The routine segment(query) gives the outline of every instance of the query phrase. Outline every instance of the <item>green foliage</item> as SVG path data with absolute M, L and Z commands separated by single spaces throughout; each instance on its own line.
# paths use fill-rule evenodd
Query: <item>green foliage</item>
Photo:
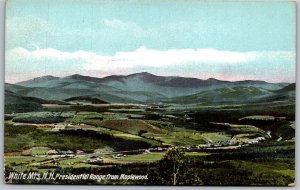
M 173 149 L 168 152 L 150 152 L 124 156 L 119 159 L 113 159 L 110 154 L 103 157 L 109 161 L 114 160 L 116 165 L 103 166 L 91 165 L 82 162 L 91 158 L 89 157 L 62 160 L 58 162 L 61 168 L 49 163 L 42 168 L 35 168 L 27 165 L 38 162 L 37 158 L 30 157 L 26 159 L 22 157 L 10 158 L 5 162 L 14 168 L 6 167 L 7 171 L 16 170 L 20 171 L 29 170 L 45 171 L 50 170 L 62 173 L 109 173 L 113 174 L 130 173 L 143 175 L 148 174 L 148 181 L 102 181 L 101 184 L 134 184 L 165 185 L 287 185 L 295 181 L 295 143 L 293 139 L 296 131 L 290 126 L 295 117 L 295 105 L 290 102 L 257 103 L 221 105 L 212 103 L 208 106 L 201 102 L 193 106 L 189 105 L 172 105 L 164 109 L 153 111 L 144 111 L 144 108 L 134 105 L 107 105 L 99 107 L 92 105 L 48 105 L 44 108 L 53 112 L 33 112 L 12 114 L 5 117 L 5 152 L 19 152 L 25 149 L 35 147 L 47 147 L 58 150 L 82 150 L 86 152 L 92 152 L 96 149 L 115 151 L 145 149 L 166 144 L 177 146 L 188 146 L 202 144 L 208 142 L 229 141 L 236 134 L 264 136 L 264 130 L 270 130 L 264 127 L 276 128 L 275 134 L 284 137 L 280 143 L 271 139 L 257 144 L 238 148 L 233 150 L 225 149 L 205 149 L 205 154 L 201 150 L 186 153 L 179 149 Z M 219 100 L 232 100 L 234 93 L 244 92 L 237 95 L 242 99 L 245 95 L 258 96 L 266 92 L 264 90 L 252 87 L 242 87 L 240 88 L 227 88 L 216 90 Z M 13 122 L 46 123 L 62 122 L 61 126 L 72 124 L 69 128 L 54 132 L 45 131 L 33 126 L 12 126 Z M 191 101 L 202 101 L 211 100 L 215 97 L 204 91 L 201 98 L 195 96 Z M 62 181 L 57 183 L 72 184 L 97 184 L 97 181 Z M 138 114 L 146 119 L 123 119 L 130 114 Z M 272 117 L 287 117 L 286 121 L 273 121 Z M 32 149 L 34 154 L 44 154 L 45 150 Z M 27 181 L 18 181 L 15 183 L 37 183 L 29 180 Z M 238 120 L 248 116 L 256 116 L 246 120 Z M 20 111 L 27 112 L 26 103 Z M 53 183 L 53 181 L 41 181 L 38 183 Z M 251 125 L 262 128 L 260 129 L 245 125 Z M 172 115 L 172 118 L 166 118 L 167 115 Z M 220 124 L 211 125 L 212 122 Z M 23 106 L 23 102 L 17 102 Z M 190 120 L 186 120 L 186 115 Z
M 199 175 L 192 170 L 190 170 L 186 167 L 187 165 L 188 160 L 186 158 L 184 151 L 179 149 L 170 149 L 166 154 L 163 159 L 159 162 L 159 167 L 158 165 L 159 171 L 160 179 L 162 179 L 162 183 L 166 185 L 184 185 L 188 184 L 190 185 L 194 184 L 201 185 L 202 183 L 201 178 L 200 180 Z
M 141 153 L 143 154 L 129 155 L 125 156 L 127 157 L 123 157 L 119 160 L 122 161 L 127 161 L 144 162 L 150 162 L 157 161 L 162 159 L 164 155 L 164 153 Z
M 161 129 L 146 122 L 142 120 L 135 120 L 115 119 L 111 119 L 109 120 L 105 120 L 100 123 L 100 126 L 112 129 L 117 130 L 124 132 L 130 133 L 131 134 L 138 135 L 141 130 L 146 131 L 149 133 L 154 133 L 158 134 L 165 133 L 165 130 Z
M 74 151 L 80 149 L 91 153 L 94 149 L 106 147 L 106 145 L 101 141 L 94 139 L 90 139 L 89 137 L 81 136 L 76 136 L 57 133 L 51 133 L 40 130 L 33 126 L 25 126 L 11 127 L 5 126 L 5 143 L 4 152 L 15 152 L 24 150 L 25 148 L 36 147 L 49 147 L 55 149 L 68 150 L 70 149 Z
M 61 122 L 65 120 L 65 118 L 59 116 L 55 117 L 56 116 L 51 116 L 49 117 L 21 117 L 15 118 L 14 117 L 13 122 L 30 123 L 46 124 L 51 123 L 57 123 Z
M 295 137 L 295 128 L 293 128 L 293 126 L 289 123 L 284 123 L 284 124 L 279 126 L 277 130 L 277 135 L 281 137 L 282 137 L 283 140 L 290 139 L 294 137 Z
M 13 122 L 32 123 L 46 124 L 49 123 L 58 123 L 63 121 L 67 119 L 69 116 L 64 117 L 63 115 L 62 117 L 62 112 L 50 113 L 52 112 L 30 112 L 26 113 L 21 113 L 16 115 L 12 120 Z
M 20 102 L 16 104 L 5 104 L 5 109 L 4 107 L 5 113 L 11 113 L 15 112 L 20 113 L 20 112 L 37 111 L 42 111 L 43 109 L 41 105 L 37 103 L 31 102 L 23 102 L 25 103 Z
M 35 147 L 47 147 L 55 149 L 68 150 L 82 150 L 88 152 L 92 152 L 96 149 L 101 148 L 110 147 L 115 150 L 133 150 L 145 148 L 148 148 L 152 146 L 148 141 L 144 141 L 139 139 L 130 139 L 115 137 L 113 135 L 98 133 L 94 131 L 76 130 L 71 130 L 61 131 L 57 133 L 46 132 L 39 129 L 33 126 L 5 126 L 5 152 L 14 152 L 21 151 L 26 148 Z
M 254 162 L 234 161 L 219 162 L 219 164 L 209 165 L 203 165 L 203 169 L 199 168 L 194 168 L 203 181 L 205 185 L 210 185 L 217 186 L 221 185 L 224 186 L 245 185 L 250 186 L 248 185 L 253 185 L 276 186 L 274 185 L 282 186 L 286 186 L 294 180 L 293 177 L 279 173 L 276 169 L 276 164 L 271 168 L 264 164 L 258 164 Z
M 82 130 L 78 129 L 80 130 L 65 130 L 60 132 L 61 135 L 67 135 L 68 137 L 77 138 L 86 138 L 87 142 L 88 140 L 92 141 L 86 143 L 89 145 L 90 149 L 94 150 L 97 149 L 97 145 L 93 144 L 96 140 L 99 144 L 101 141 L 101 143 L 106 145 L 118 151 L 131 150 L 145 149 L 151 147 L 152 145 L 146 141 L 144 141 L 137 139 L 130 139 L 116 137 L 112 135 L 108 134 L 101 133 L 93 131 L 86 130 Z M 69 147 L 67 144 L 65 147 Z M 102 146 L 98 146 L 99 149 Z

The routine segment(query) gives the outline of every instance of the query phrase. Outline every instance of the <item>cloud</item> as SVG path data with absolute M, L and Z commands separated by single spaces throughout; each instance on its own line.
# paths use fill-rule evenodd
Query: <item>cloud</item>
M 86 60 L 92 58 L 96 54 L 84 51 L 78 51 L 70 53 L 71 52 L 64 52 L 54 49 L 51 48 L 43 49 L 36 48 L 35 50 L 31 51 L 21 47 L 20 47 L 10 50 L 7 55 L 9 59 L 14 57 L 17 59 L 24 59 L 29 60 L 27 59 L 37 60 L 50 59 L 59 61 L 64 60 Z
M 171 68 L 185 68 L 192 67 L 196 65 L 198 66 L 186 72 L 196 72 L 192 70 L 197 70 L 202 73 L 201 68 L 208 67 L 215 68 L 215 71 L 211 70 L 211 72 L 220 71 L 216 68 L 228 68 L 245 67 L 242 65 L 254 65 L 258 63 L 264 64 L 263 70 L 267 70 L 262 72 L 268 72 L 272 67 L 272 63 L 288 62 L 293 63 L 295 59 L 295 54 L 287 51 L 270 51 L 260 52 L 256 51 L 244 52 L 225 51 L 213 49 L 179 49 L 159 50 L 149 49 L 142 47 L 130 52 L 118 52 L 113 55 L 104 55 L 93 52 L 83 51 L 66 52 L 51 48 L 30 50 L 21 47 L 17 47 L 6 52 L 6 60 L 7 72 L 16 74 L 16 70 L 25 71 L 29 72 L 34 69 L 38 73 L 41 69 L 43 74 L 64 73 L 97 73 L 107 75 L 114 74 L 140 72 L 148 69 L 157 70 L 163 70 L 167 71 Z M 178 75 L 189 74 L 178 71 Z M 210 73 L 213 75 L 218 73 Z M 273 70 L 277 70 L 275 67 Z M 234 75 L 235 73 L 229 73 Z
M 248 63 L 262 59 L 274 60 L 281 59 L 294 59 L 295 54 L 287 51 L 279 51 L 255 52 L 257 51 L 244 52 L 224 51 L 213 49 L 180 49 L 160 50 L 148 49 L 144 47 L 139 48 L 131 52 L 118 52 L 113 55 L 103 55 L 92 52 L 85 51 L 65 52 L 50 48 L 44 49 L 38 49 L 31 51 L 21 47 L 17 47 L 7 52 L 8 62 L 12 59 L 19 59 L 19 61 L 26 59 L 39 60 L 51 59 L 57 61 L 78 61 L 83 63 L 84 68 L 90 70 L 114 67 L 124 67 L 128 68 L 138 66 L 164 67 L 193 62 L 207 64 L 239 64 Z

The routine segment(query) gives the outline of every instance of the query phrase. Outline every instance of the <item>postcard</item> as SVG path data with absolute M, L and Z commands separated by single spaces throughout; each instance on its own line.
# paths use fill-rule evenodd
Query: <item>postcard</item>
M 5 183 L 10 184 L 134 185 L 191 186 L 295 186 L 295 109 L 296 57 L 296 4 L 292 1 L 211 1 L 117 0 L 7 0 L 6 5 L 5 48 L 5 98 L 4 149 Z

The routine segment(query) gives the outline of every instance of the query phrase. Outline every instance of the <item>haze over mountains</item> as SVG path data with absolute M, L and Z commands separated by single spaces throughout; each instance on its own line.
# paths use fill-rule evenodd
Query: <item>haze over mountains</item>
M 5 84 L 6 103 L 8 104 L 13 99 L 19 98 L 22 103 L 30 101 L 37 103 L 66 102 L 78 100 L 83 101 L 88 101 L 108 103 L 147 103 L 156 102 L 179 103 L 201 103 L 236 102 L 266 101 L 285 100 L 294 97 L 294 88 L 295 84 L 281 83 L 270 83 L 263 81 L 249 80 L 232 82 L 219 80 L 212 78 L 205 80 L 195 78 L 191 78 L 172 76 L 158 76 L 145 72 L 128 75 L 114 75 L 102 78 L 78 75 L 78 74 L 65 77 L 46 76 L 35 78 L 31 80 L 20 82 L 16 84 Z M 32 99 L 27 97 L 33 97 Z

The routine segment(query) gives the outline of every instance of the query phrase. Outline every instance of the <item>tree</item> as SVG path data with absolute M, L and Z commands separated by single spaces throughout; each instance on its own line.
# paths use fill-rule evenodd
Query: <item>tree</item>
M 159 163 L 158 171 L 158 175 L 156 178 L 157 183 L 168 185 L 202 185 L 204 184 L 201 178 L 201 173 L 202 171 L 197 167 L 195 162 L 194 161 L 194 160 L 189 157 L 185 156 L 185 153 L 183 149 L 174 148 L 174 149 L 169 150 L 164 157 Z
M 184 151 L 180 149 L 175 148 L 170 150 L 169 150 L 159 164 L 159 169 L 162 177 L 165 181 L 166 184 L 171 185 L 177 185 L 180 177 L 185 174 L 184 170 L 185 164 L 185 155 Z
M 141 130 L 138 132 L 138 136 L 142 136 L 145 132 L 146 133 L 148 132 L 145 130 Z

